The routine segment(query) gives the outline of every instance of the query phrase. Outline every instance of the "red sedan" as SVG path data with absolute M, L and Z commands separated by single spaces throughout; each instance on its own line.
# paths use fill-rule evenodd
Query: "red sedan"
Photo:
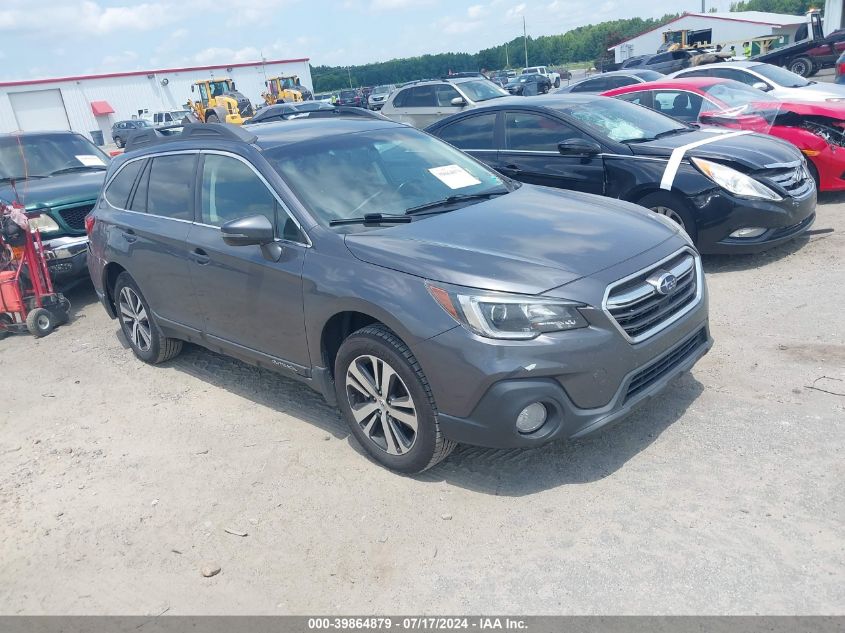
M 770 134 L 788 141 L 797 146 L 808 159 L 808 165 L 820 191 L 845 191 L 845 105 L 840 104 L 774 100 L 762 92 L 737 81 L 715 78 L 686 78 L 664 80 L 632 85 L 607 91 L 603 95 L 623 99 L 655 110 L 686 122 L 721 126 Z

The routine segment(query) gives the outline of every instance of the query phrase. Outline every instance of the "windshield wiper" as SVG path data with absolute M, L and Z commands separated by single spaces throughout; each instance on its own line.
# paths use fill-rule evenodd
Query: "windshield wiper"
M 31 174 L 27 176 L 4 176 L 0 177 L 0 182 L 24 181 L 28 179 L 45 178 L 46 176 L 34 174 Z
M 398 224 L 411 222 L 412 218 L 402 215 L 396 215 L 376 213 L 372 213 L 359 217 L 330 220 L 329 226 L 335 226 L 361 224 L 365 226 L 374 226 L 382 224 Z
M 108 169 L 106 166 L 82 165 L 77 166 L 73 166 L 60 169 L 53 171 L 48 174 L 50 176 L 66 173 L 69 173 L 79 171 L 95 170 L 99 171 Z
M 622 140 L 621 143 L 625 144 L 644 143 L 653 141 L 662 138 L 682 133 L 693 132 L 693 128 L 685 128 L 673 128 L 669 130 L 666 130 L 657 134 L 652 137 L 646 137 Z
M 405 214 L 412 215 L 424 212 L 433 209 L 464 201 L 487 199 L 510 193 L 507 189 L 473 194 L 456 194 L 443 199 L 419 205 L 406 209 Z

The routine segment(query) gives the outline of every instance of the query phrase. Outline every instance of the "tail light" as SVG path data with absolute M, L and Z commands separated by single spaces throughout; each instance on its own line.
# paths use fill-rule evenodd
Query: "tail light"
M 86 234 L 90 237 L 93 231 L 95 224 L 95 219 L 92 211 L 91 213 L 87 214 L 84 219 L 84 223 Z

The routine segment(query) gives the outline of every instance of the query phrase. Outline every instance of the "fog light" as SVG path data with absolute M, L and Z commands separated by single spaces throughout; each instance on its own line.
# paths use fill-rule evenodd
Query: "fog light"
M 516 426 L 519 432 L 524 434 L 528 434 L 533 432 L 540 428 L 545 422 L 547 418 L 547 410 L 545 405 L 539 402 L 535 402 L 525 407 L 519 414 L 516 421 Z
M 758 237 L 765 233 L 767 229 L 763 228 L 753 227 L 746 227 L 737 230 L 731 233 L 729 237 L 740 238 L 753 238 Z

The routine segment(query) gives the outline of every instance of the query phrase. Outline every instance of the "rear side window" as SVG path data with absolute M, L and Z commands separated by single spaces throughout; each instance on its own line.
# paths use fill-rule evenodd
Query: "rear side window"
M 573 139 L 581 139 L 592 140 L 580 131 L 561 121 L 537 114 L 514 112 L 506 112 L 505 117 L 505 127 L 507 148 L 512 150 L 531 151 L 557 151 L 557 143 Z
M 410 89 L 406 89 L 398 92 L 394 98 L 392 103 L 394 107 L 404 107 L 408 97 L 410 93 Z
M 494 137 L 496 113 L 488 113 L 483 115 L 467 117 L 444 127 L 437 135 L 443 140 L 458 148 L 467 150 L 480 149 L 495 149 Z
M 147 197 L 147 212 L 159 216 L 189 221 L 193 221 L 193 187 L 197 155 L 180 154 L 176 155 L 158 156 L 153 159 L 149 174 L 149 189 Z
M 434 85 L 428 85 L 424 86 L 417 86 L 411 89 L 409 94 L 406 98 L 404 105 L 404 107 L 435 107 L 436 103 Z
M 106 189 L 105 196 L 108 202 L 114 207 L 122 209 L 126 209 L 129 195 L 144 163 L 144 160 L 137 160 L 125 164 Z
M 583 81 L 572 88 L 571 92 L 601 92 L 608 89 L 608 85 L 607 78 L 598 78 L 598 79 Z

